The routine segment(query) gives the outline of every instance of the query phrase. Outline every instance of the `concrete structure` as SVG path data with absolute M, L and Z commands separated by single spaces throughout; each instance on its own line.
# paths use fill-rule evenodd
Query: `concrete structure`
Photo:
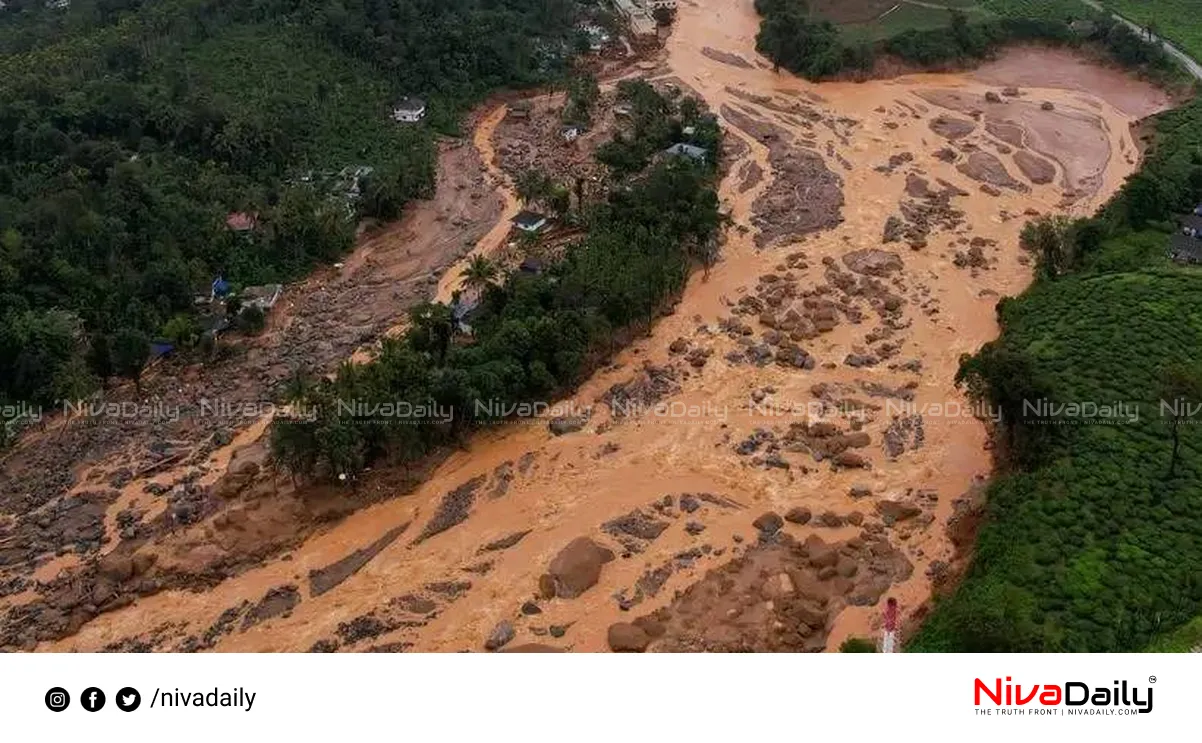
M 649 10 L 634 0 L 613 0 L 618 11 L 627 22 L 632 34 L 637 37 L 655 35 L 657 31 L 657 25 Z
M 252 306 L 257 307 L 265 312 L 275 305 L 282 293 L 282 286 L 278 284 L 248 287 L 239 294 L 243 309 Z
M 398 102 L 394 107 L 392 116 L 395 121 L 405 123 L 416 123 L 421 121 L 425 116 L 427 111 L 426 104 L 423 100 L 411 97 L 405 97 Z

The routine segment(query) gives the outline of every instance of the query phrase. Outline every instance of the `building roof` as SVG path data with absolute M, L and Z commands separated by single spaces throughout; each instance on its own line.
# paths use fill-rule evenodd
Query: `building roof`
M 519 267 L 520 272 L 528 274 L 537 274 L 542 272 L 544 265 L 542 261 L 535 257 L 526 257 L 521 263 Z
M 1183 259 L 1198 262 L 1202 262 L 1202 240 L 1178 234 L 1172 236 L 1170 243 L 1170 256 L 1176 259 Z
M 406 96 L 398 101 L 394 106 L 394 110 L 412 113 L 419 113 L 427 107 L 425 101 L 419 98 Z
M 538 213 L 527 210 L 523 210 L 512 219 L 512 223 L 521 228 L 526 229 L 533 229 L 541 224 L 546 222 L 547 217 Z
M 175 350 L 174 344 L 167 340 L 163 339 L 157 339 L 150 342 L 150 355 L 152 359 L 167 355 L 171 353 Z
M 256 226 L 257 220 L 256 215 L 244 212 L 232 212 L 227 215 L 225 222 L 229 229 L 240 232 L 252 230 Z
M 708 151 L 704 148 L 684 143 L 677 143 L 666 149 L 665 154 L 676 156 L 686 156 L 695 160 L 704 160 L 708 155 Z

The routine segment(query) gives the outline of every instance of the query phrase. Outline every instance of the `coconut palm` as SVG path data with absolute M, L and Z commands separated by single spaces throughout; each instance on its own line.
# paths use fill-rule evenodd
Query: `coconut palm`
M 498 268 L 493 262 L 483 255 L 475 255 L 462 274 L 460 279 L 461 285 L 467 289 L 478 292 L 484 290 L 498 275 Z

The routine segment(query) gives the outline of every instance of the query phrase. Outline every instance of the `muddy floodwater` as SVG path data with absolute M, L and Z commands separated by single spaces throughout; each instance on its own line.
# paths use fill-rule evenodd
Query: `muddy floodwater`
M 615 641 L 646 645 L 610 629 L 636 620 L 652 649 L 834 649 L 849 635 L 876 636 L 884 596 L 896 596 L 907 619 L 923 606 L 956 559 L 946 526 L 983 485 L 991 466 L 985 431 L 953 383 L 959 357 L 997 336 L 994 304 L 1028 285 L 1032 268 L 1016 243 L 1023 222 L 1036 213 L 1090 214 L 1135 170 L 1139 154 L 1131 124 L 1170 105 L 1163 93 L 1117 72 L 1098 69 L 1060 52 L 1018 48 L 973 73 L 920 75 L 875 82 L 814 84 L 777 72 L 753 48 L 759 21 L 749 0 L 683 2 L 661 58 L 645 75 L 697 94 L 722 120 L 728 139 L 720 196 L 731 221 L 717 266 L 692 278 L 677 307 L 584 384 L 561 409 L 592 411 L 587 421 L 555 436 L 544 418 L 482 431 L 405 496 L 388 498 L 310 532 L 262 561 L 245 560 L 212 580 L 159 591 L 80 623 L 73 635 L 35 645 L 45 650 L 94 650 L 110 646 L 231 651 L 383 650 L 480 651 L 490 639 L 581 651 L 606 651 Z M 200 573 L 291 524 L 283 477 L 278 491 L 138 548 L 154 557 L 152 570 Z M 503 207 L 474 252 L 495 253 L 518 206 L 494 152 L 505 106 L 480 115 L 473 141 Z M 233 451 L 261 439 L 262 424 L 215 452 L 207 482 L 226 472 Z M 38 569 L 43 581 L 74 565 L 70 556 Z M 36 599 L 31 588 L 0 600 L 8 608 Z M 437 291 L 449 295 L 458 269 L 450 269 Z M 376 488 L 389 488 L 387 474 L 375 473 Z M 106 514 L 113 522 L 128 496 Z

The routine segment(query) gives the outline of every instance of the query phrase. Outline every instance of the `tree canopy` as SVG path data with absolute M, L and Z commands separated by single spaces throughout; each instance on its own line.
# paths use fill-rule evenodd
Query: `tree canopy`
M 13 352 L 0 355 L 0 400 L 47 403 L 88 389 L 124 367 L 111 363 L 116 338 L 194 337 L 180 331 L 197 295 L 218 275 L 236 286 L 286 281 L 348 250 L 358 217 L 396 218 L 407 201 L 433 193 L 436 132 L 454 132 L 464 108 L 496 88 L 532 85 L 561 75 L 568 59 L 575 4 L 570 0 L 343 0 L 335 4 L 321 0 L 77 0 L 65 11 L 26 0 L 10 0 L 0 20 L 0 346 Z M 409 94 L 429 101 L 427 122 L 403 126 L 388 119 L 392 103 Z M 244 215 L 253 228 L 232 230 L 225 221 L 230 214 Z

